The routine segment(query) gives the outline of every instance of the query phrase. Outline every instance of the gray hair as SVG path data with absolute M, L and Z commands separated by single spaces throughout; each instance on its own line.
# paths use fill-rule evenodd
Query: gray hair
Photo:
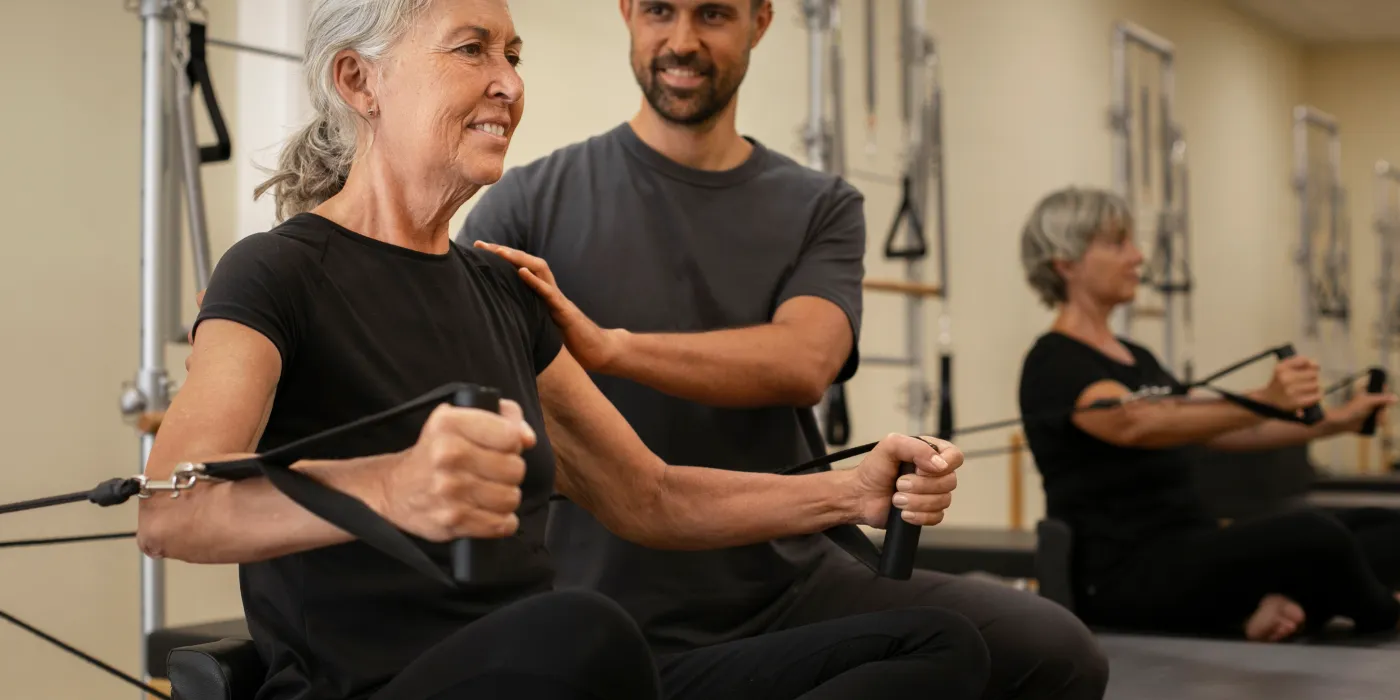
M 1066 300 L 1065 282 L 1053 265 L 1056 260 L 1079 261 L 1093 240 L 1120 225 L 1131 232 L 1132 217 L 1129 205 L 1121 196 L 1107 190 L 1070 188 L 1050 193 L 1037 204 L 1023 228 L 1021 238 L 1021 259 L 1028 283 L 1045 305 L 1052 308 Z
M 317 0 L 310 13 L 305 46 L 304 71 L 314 115 L 310 122 L 292 136 L 281 152 L 278 166 L 270 179 L 258 186 L 254 193 L 256 199 L 273 188 L 278 221 L 314 208 L 334 195 L 344 186 L 356 148 L 356 123 L 363 118 L 344 101 L 335 86 L 332 63 L 340 50 L 351 49 L 371 63 L 379 60 L 406 32 L 416 17 L 432 0 Z

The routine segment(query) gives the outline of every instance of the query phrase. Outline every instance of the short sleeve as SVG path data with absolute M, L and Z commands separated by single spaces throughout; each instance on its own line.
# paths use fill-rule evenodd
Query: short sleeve
M 476 250 L 458 243 L 459 249 L 477 265 L 483 266 L 485 272 L 495 278 L 509 294 L 507 302 L 515 309 L 525 336 L 522 340 L 529 346 L 535 374 L 541 373 L 556 359 L 564 345 L 562 335 L 554 321 L 546 302 L 520 278 L 515 268 L 502 258 L 492 253 Z
M 862 312 L 862 284 L 866 243 L 866 227 L 863 195 L 843 180 L 837 180 L 837 184 L 814 219 L 813 228 L 788 279 L 779 292 L 774 308 L 795 297 L 813 296 L 833 302 L 845 313 L 851 326 L 853 342 L 851 352 L 836 379 L 838 383 L 848 380 L 854 375 L 859 363 L 859 342 Z
M 224 319 L 242 324 L 264 335 L 277 347 L 284 367 L 290 364 L 302 334 L 308 297 L 309 282 L 305 267 L 309 258 L 305 244 L 271 233 L 257 233 L 236 242 L 219 260 L 213 272 L 194 326 L 195 334 L 203 320 Z
M 1084 390 L 1096 382 L 1113 378 L 1110 372 L 1095 355 L 1097 351 L 1077 345 L 1075 341 L 1052 334 L 1042 337 L 1027 354 L 1022 367 L 1020 398 L 1022 413 L 1027 416 L 1047 412 L 1053 413 L 1072 410 Z
M 532 220 L 525 167 L 518 167 L 506 172 L 497 182 L 486 189 L 468 213 L 457 238 L 458 245 L 469 248 L 478 240 L 514 248 L 532 254 L 537 254 L 530 249 Z
M 533 304 L 533 326 L 535 330 L 533 340 L 533 352 L 536 374 L 543 372 L 557 357 L 563 347 L 563 339 L 559 330 L 543 301 L 537 298 Z M 532 290 L 525 290 L 533 294 Z

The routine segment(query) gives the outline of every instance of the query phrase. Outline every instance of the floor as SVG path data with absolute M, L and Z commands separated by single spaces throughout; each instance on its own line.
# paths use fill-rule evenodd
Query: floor
M 1393 700 L 1400 698 L 1400 642 L 1393 638 L 1364 647 L 1346 643 L 1265 645 L 1242 642 L 1183 638 L 1104 634 L 1099 637 L 1110 660 L 1110 682 L 1105 700 L 1240 700 L 1256 698 L 1271 700 Z

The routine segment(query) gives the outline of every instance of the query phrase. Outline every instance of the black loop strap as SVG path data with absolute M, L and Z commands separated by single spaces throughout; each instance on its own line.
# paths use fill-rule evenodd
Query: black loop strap
M 205 473 L 211 477 L 229 480 L 238 480 L 258 475 L 265 476 L 273 486 L 299 505 L 385 554 L 445 585 L 457 585 L 433 559 L 406 534 L 357 498 L 332 488 L 290 467 L 300 460 L 343 456 L 334 445 L 347 435 L 360 432 L 389 420 L 447 401 L 460 391 L 469 388 L 466 384 L 452 383 L 396 407 L 300 439 L 253 457 L 205 464 Z
M 201 163 L 227 162 L 231 157 L 232 151 L 231 138 L 216 96 L 207 62 L 207 28 L 205 24 L 189 22 L 189 58 L 186 72 L 192 87 L 200 87 L 217 141 L 214 146 L 201 146 L 200 151 Z
M 915 206 L 912 177 L 905 175 L 902 181 L 902 197 L 900 205 L 892 224 L 885 245 L 885 254 L 887 258 L 897 258 L 918 259 L 926 256 L 927 250 L 921 213 Z M 906 220 L 913 239 L 905 248 L 895 248 L 895 242 L 902 222 Z

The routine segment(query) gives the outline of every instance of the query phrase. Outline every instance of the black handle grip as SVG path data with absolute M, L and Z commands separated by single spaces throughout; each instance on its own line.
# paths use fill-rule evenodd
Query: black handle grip
M 903 510 L 892 505 L 888 514 L 879 567 L 881 576 L 898 580 L 906 580 L 911 578 L 921 527 L 904 520 L 901 515 Z M 915 472 L 915 466 L 911 463 L 901 463 L 897 478 Z
M 1320 404 L 1314 404 L 1304 408 L 1303 413 L 1303 419 L 1305 423 L 1311 425 L 1316 424 L 1322 421 L 1324 417 Z M 1276 351 L 1276 355 L 1279 360 L 1284 360 L 1297 355 L 1293 345 L 1289 344 L 1281 347 Z
M 1385 370 L 1373 367 L 1368 370 L 1367 394 L 1378 394 L 1383 390 L 1387 378 Z M 1359 434 L 1369 436 L 1374 435 L 1377 427 L 1378 414 L 1381 408 L 1378 407 L 1371 412 L 1360 429 Z
M 454 394 L 451 401 L 454 406 L 486 410 L 499 413 L 500 392 L 493 388 L 474 385 L 468 385 Z M 462 583 L 471 581 L 474 570 L 472 539 L 468 538 L 461 538 L 453 541 L 451 545 L 452 575 L 455 581 Z

